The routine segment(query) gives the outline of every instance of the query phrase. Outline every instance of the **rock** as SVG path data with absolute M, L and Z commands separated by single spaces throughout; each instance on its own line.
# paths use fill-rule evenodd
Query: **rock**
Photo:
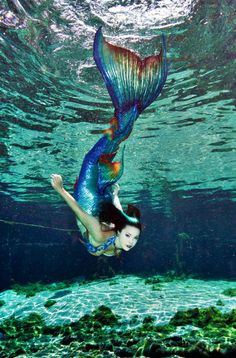
M 206 343 L 202 341 L 199 341 L 188 350 L 188 355 L 186 356 L 193 358 L 206 358 L 211 357 L 210 352 L 209 354 L 208 348 Z M 217 358 L 217 356 L 214 357 Z
M 236 309 L 234 309 L 226 315 L 227 319 L 226 322 L 227 320 L 227 324 L 230 324 L 230 322 L 235 330 L 236 328 Z
M 149 315 L 149 316 L 144 317 L 143 322 L 143 324 L 152 324 L 155 320 L 155 318 L 154 317 Z
M 116 356 L 121 357 L 125 357 L 123 358 L 130 357 L 134 357 L 134 352 L 131 348 L 125 347 L 121 348 L 116 348 L 115 351 Z
M 87 343 L 86 343 L 84 347 L 86 351 L 95 350 L 99 350 L 99 344 L 98 344 L 94 342 L 89 342 Z
M 77 340 L 77 339 L 76 337 L 66 336 L 61 340 L 61 344 L 65 345 L 69 345 L 73 342 Z
M 225 305 L 223 301 L 219 299 L 216 303 L 217 306 L 224 306 Z
M 110 308 L 103 305 L 99 307 L 92 313 L 94 319 L 104 325 L 112 326 L 113 325 L 118 323 L 118 316 L 114 314 Z
M 44 305 L 44 307 L 49 308 L 57 303 L 57 301 L 55 300 L 49 299 L 49 301 L 48 299 Z
M 4 333 L 0 332 L 0 340 L 5 340 L 6 339 L 6 335 Z
M 146 344 L 146 346 L 143 351 L 143 355 L 146 357 L 155 358 L 159 357 L 163 357 L 167 355 L 164 355 L 165 349 L 163 348 L 161 343 L 157 342 L 151 342 L 150 344 Z
M 211 307 L 207 308 L 204 308 L 200 309 L 196 308 L 185 311 L 178 311 L 175 315 L 170 321 L 170 324 L 177 326 L 186 325 L 190 324 L 191 325 L 195 325 L 199 327 L 203 327 L 209 323 L 224 322 L 224 315 L 215 307 Z
M 235 297 L 236 295 L 236 288 L 230 288 L 225 290 L 221 293 L 223 294 L 230 297 Z
M 5 301 L 4 300 L 0 300 L 0 307 L 2 307 L 5 303 Z
M 34 283 L 30 283 L 26 285 L 14 284 L 12 287 L 13 290 L 18 294 L 24 294 L 27 296 L 25 297 L 30 297 L 34 296 L 39 292 L 46 291 L 44 290 L 54 291 L 61 290 L 70 287 L 70 285 L 71 283 L 67 281 L 63 282 L 58 282 L 50 284 L 44 284 L 40 282 Z

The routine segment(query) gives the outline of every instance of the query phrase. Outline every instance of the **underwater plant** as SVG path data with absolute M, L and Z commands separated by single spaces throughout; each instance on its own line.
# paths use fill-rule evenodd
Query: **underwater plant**
M 178 311 L 167 325 L 155 324 L 155 319 L 151 316 L 146 316 L 141 324 L 132 329 L 130 327 L 131 321 L 125 326 L 109 307 L 102 305 L 90 314 L 86 314 L 78 321 L 61 325 L 47 326 L 41 315 L 33 313 L 21 320 L 14 317 L 8 318 L 0 324 L 0 357 L 16 357 L 20 355 L 30 357 L 36 354 L 41 357 L 55 356 L 56 357 L 67 356 L 103 358 L 107 356 L 126 357 L 157 357 L 216 358 L 234 358 L 236 354 L 236 310 L 226 313 L 221 313 L 216 307 L 202 308 L 197 308 L 185 311 Z M 181 335 L 177 329 L 180 324 L 183 329 Z

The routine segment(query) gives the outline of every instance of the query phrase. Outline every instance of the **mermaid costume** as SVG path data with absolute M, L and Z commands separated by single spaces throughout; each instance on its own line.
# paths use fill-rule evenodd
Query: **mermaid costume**
M 134 123 L 138 117 L 159 95 L 165 83 L 167 75 L 167 66 L 165 40 L 162 36 L 162 47 L 160 53 L 157 55 L 147 57 L 142 60 L 136 53 L 127 49 L 111 44 L 104 39 L 101 28 L 96 33 L 94 41 L 93 53 L 95 62 L 103 78 L 115 109 L 114 114 L 110 122 L 110 128 L 104 131 L 104 134 L 85 156 L 80 173 L 74 187 L 74 197 L 83 210 L 94 216 L 98 216 L 100 205 L 105 201 L 113 201 L 112 187 L 120 178 L 123 172 L 124 154 L 124 149 L 120 161 L 114 161 L 116 155 L 118 151 L 120 144 L 128 138 L 132 130 Z

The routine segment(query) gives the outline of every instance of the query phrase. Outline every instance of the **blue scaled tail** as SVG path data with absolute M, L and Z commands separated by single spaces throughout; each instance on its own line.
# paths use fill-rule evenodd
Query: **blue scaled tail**
M 111 44 L 104 39 L 101 28 L 95 34 L 93 53 L 95 62 L 104 80 L 115 109 L 114 115 L 110 122 L 110 127 L 104 131 L 104 135 L 98 141 L 85 157 L 80 174 L 75 185 L 75 190 L 74 194 L 75 198 L 85 211 L 93 215 L 97 215 L 100 203 L 106 200 L 112 201 L 112 192 L 111 187 L 121 176 L 123 172 L 123 160 L 113 162 L 118 151 L 120 143 L 128 138 L 132 130 L 134 123 L 138 117 L 159 95 L 165 83 L 167 76 L 167 70 L 166 49 L 164 35 L 162 38 L 162 47 L 159 54 L 151 56 L 141 59 L 138 54 L 130 50 Z

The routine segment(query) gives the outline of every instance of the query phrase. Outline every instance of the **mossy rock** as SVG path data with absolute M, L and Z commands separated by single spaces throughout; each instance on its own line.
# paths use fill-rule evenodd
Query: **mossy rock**
M 55 291 L 64 289 L 70 287 L 71 283 L 67 282 L 60 282 L 49 284 L 43 284 L 42 282 L 32 283 L 25 285 L 14 284 L 11 288 L 18 294 L 23 294 L 27 296 L 25 297 L 32 297 L 36 295 L 37 293 L 48 290 L 49 291 Z
M 229 324 L 236 324 L 236 310 L 233 310 L 229 313 L 224 314 L 215 307 L 210 307 L 208 308 L 196 308 L 185 311 L 178 311 L 175 315 L 170 321 L 171 325 L 179 326 L 184 325 L 193 325 L 199 327 L 205 327 L 208 325 L 213 325 L 216 327 L 223 327 Z
M 153 276 L 145 279 L 145 284 L 150 284 L 154 285 L 154 287 L 158 285 L 156 284 L 159 284 L 171 282 L 178 280 L 183 280 L 189 278 L 189 276 L 184 275 L 186 274 L 179 275 L 175 274 L 177 273 L 173 271 L 174 272 L 170 272 L 162 276 L 158 275 Z
M 2 338 L 0 341 L 0 345 L 1 357 L 15 357 L 21 355 L 27 356 L 31 356 L 31 353 L 36 352 L 40 349 L 40 344 L 35 345 L 35 342 L 43 336 L 44 332 L 45 325 L 44 321 L 40 315 L 36 313 L 32 313 L 24 319 L 17 319 L 13 316 L 7 319 L 0 324 L 0 331 Z
M 230 288 L 225 290 L 221 293 L 223 294 L 230 297 L 236 297 L 236 288 Z
M 176 325 L 155 325 L 153 316 L 148 316 L 143 320 L 143 325 L 132 329 L 123 328 L 118 321 L 118 316 L 113 313 L 111 309 L 105 306 L 100 306 L 89 315 L 83 316 L 80 320 L 73 323 L 52 327 L 46 326 L 41 316 L 34 313 L 22 320 L 12 318 L 4 321 L 0 328 L 0 333 L 3 337 L 0 343 L 1 355 L 8 357 L 15 357 L 19 355 L 30 357 L 36 352 L 44 352 L 46 357 L 49 352 L 60 352 L 61 356 L 75 356 L 75 351 L 78 357 L 97 357 L 102 351 L 104 357 L 114 353 L 121 357 L 147 356 L 152 357 L 172 357 L 177 356 L 193 358 L 208 357 L 234 357 L 235 349 L 233 345 L 235 341 L 235 335 L 236 309 L 227 314 L 222 314 L 215 308 L 189 310 L 180 314 L 186 321 L 186 316 L 195 320 L 205 318 L 209 319 L 207 325 L 191 332 L 187 331 L 184 336 L 176 335 Z M 60 338 L 55 344 L 55 339 L 50 340 L 50 335 Z M 218 327 L 219 317 L 225 326 Z
M 44 305 L 44 307 L 49 308 L 56 304 L 58 302 L 56 300 L 50 299 L 49 300 L 48 299 Z
M 232 309 L 227 315 L 226 313 L 227 318 L 227 322 L 228 324 L 232 324 L 235 329 L 236 329 L 236 309 Z
M 145 316 L 143 320 L 143 324 L 153 324 L 155 320 L 156 319 L 152 316 L 150 315 L 146 315 L 148 316 Z
M 118 321 L 119 317 L 113 313 L 111 309 L 110 308 L 103 305 L 100 305 L 92 314 L 93 318 L 98 322 L 99 322 L 104 325 L 108 325 L 111 326 L 118 323 Z
M 163 285 L 159 284 L 156 284 L 152 285 L 151 289 L 154 291 L 161 291 L 163 289 Z
M 14 338 L 15 339 L 21 337 L 21 339 L 26 340 L 30 338 L 32 338 L 41 334 L 43 330 L 44 324 L 44 322 L 42 318 L 39 314 L 35 313 L 31 313 L 30 315 L 25 318 L 21 320 L 17 319 L 13 316 L 13 317 L 7 319 L 0 324 L 0 329 L 1 333 L 5 334 L 8 339 L 10 338 Z
M 216 303 L 217 306 L 223 306 L 226 304 L 221 300 L 219 299 Z
M 173 278 L 172 278 L 168 276 L 155 276 L 151 277 L 145 279 L 145 284 L 151 284 L 156 286 L 156 284 L 164 283 L 165 282 L 169 282 L 173 281 Z

